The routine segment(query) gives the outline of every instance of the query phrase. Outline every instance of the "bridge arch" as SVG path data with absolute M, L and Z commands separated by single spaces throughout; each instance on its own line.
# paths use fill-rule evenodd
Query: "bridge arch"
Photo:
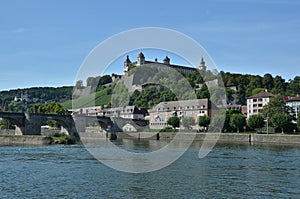
M 15 135 L 20 135 L 24 134 L 23 129 L 25 125 L 25 120 L 26 118 L 24 113 L 18 113 L 4 112 L 0 112 L 0 118 L 1 118 L 5 119 L 11 122 L 16 127 L 15 130 Z
M 70 135 L 77 136 L 77 132 L 75 127 L 74 126 L 74 122 L 72 116 L 68 115 L 62 115 L 50 114 L 46 114 L 44 115 L 40 115 L 41 118 L 40 125 L 41 126 L 47 122 L 47 121 L 51 121 L 51 120 L 55 121 L 60 125 L 61 125 L 65 133 L 69 134 Z

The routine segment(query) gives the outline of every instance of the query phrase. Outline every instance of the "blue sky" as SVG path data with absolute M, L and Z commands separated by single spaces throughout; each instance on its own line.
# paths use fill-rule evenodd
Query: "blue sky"
M 132 28 L 151 27 L 160 27 L 174 29 L 187 35 L 199 42 L 207 51 L 213 59 L 219 70 L 235 73 L 246 73 L 262 75 L 269 72 L 274 76 L 279 75 L 288 80 L 299 74 L 300 64 L 300 0 L 244 0 L 170 1 L 161 1 L 157 0 L 147 1 L 120 1 L 111 0 L 107 1 L 59 0 L 43 1 L 35 0 L 1 0 L 0 5 L 0 90 L 38 86 L 53 86 L 74 85 L 77 72 L 84 59 L 96 45 L 113 35 Z M 119 71 L 115 72 L 122 73 L 122 64 Z M 166 55 L 157 55 L 161 57 Z

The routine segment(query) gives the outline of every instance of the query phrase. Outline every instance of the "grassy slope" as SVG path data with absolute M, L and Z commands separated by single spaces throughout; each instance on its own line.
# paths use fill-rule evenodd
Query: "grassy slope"
M 74 100 L 73 99 L 74 108 L 79 107 L 83 108 L 81 107 L 97 106 L 101 106 L 109 104 L 111 100 L 111 94 L 109 94 L 109 88 L 106 88 L 102 90 L 95 93 L 91 94 L 87 96 L 83 96 Z M 72 100 L 68 100 L 70 101 L 63 102 L 62 105 L 65 109 L 71 109 L 72 107 Z

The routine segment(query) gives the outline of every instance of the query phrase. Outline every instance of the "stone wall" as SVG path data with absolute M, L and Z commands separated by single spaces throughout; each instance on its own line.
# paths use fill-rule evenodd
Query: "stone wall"
M 193 139 L 193 137 L 195 141 L 202 141 L 205 139 L 208 141 L 213 141 L 217 139 L 218 142 L 239 142 L 262 143 L 267 143 L 288 144 L 300 144 L 300 135 L 292 135 L 270 134 L 269 135 L 263 134 L 258 134 L 236 133 L 220 133 L 222 134 L 214 133 L 195 133 L 197 134 L 189 133 L 180 133 L 180 139 Z M 118 139 L 139 139 L 137 138 L 156 140 L 154 139 L 167 140 L 173 140 L 177 133 L 161 132 L 163 133 L 149 133 L 145 132 L 139 133 L 127 133 L 129 134 L 123 133 L 117 133 Z
M 270 143 L 275 143 L 292 144 L 300 144 L 300 135 L 294 135 L 270 134 L 269 135 L 263 134 L 251 134 L 251 142 L 255 142 Z
M 22 136 L 15 136 L 8 135 L 4 136 L 0 136 L 0 145 L 46 145 L 51 144 L 51 139 L 45 136 L 26 135 Z

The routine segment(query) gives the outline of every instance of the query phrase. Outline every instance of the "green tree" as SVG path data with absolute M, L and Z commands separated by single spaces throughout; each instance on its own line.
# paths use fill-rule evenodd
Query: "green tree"
M 195 124 L 195 119 L 192 117 L 183 117 L 181 123 L 184 128 L 189 129 L 191 128 L 189 127 Z
M 288 90 L 290 95 L 294 95 L 294 96 L 298 94 L 300 94 L 300 76 L 296 76 L 293 80 L 292 79 L 288 85 Z
M 285 81 L 282 77 L 277 75 L 273 80 L 274 84 L 274 86 L 272 90 L 270 91 L 273 93 L 279 94 L 283 95 L 286 89 L 286 85 Z
M 167 124 L 172 126 L 174 128 L 179 127 L 180 123 L 180 119 L 176 116 L 173 116 L 168 119 Z
M 31 106 L 30 108 L 30 112 L 32 113 L 49 114 L 59 114 L 61 115 L 66 113 L 66 111 L 61 104 L 54 102 L 50 102 L 45 104 L 39 103 Z
M 231 114 L 230 121 L 230 126 L 235 129 L 237 129 L 237 132 L 239 132 L 240 128 L 242 128 L 246 125 L 246 121 L 245 117 L 241 114 L 233 114 L 232 116 Z
M 282 96 L 279 94 L 271 98 L 268 104 L 264 106 L 261 112 L 261 114 L 265 116 L 266 117 L 271 118 L 274 114 L 279 113 L 283 113 L 288 114 L 291 110 L 291 108 L 287 106 L 286 105 L 285 101 L 284 101 Z
M 256 115 L 254 115 L 250 116 L 250 117 L 247 122 L 247 125 L 252 129 L 262 128 L 263 127 L 265 123 L 264 121 L 264 117 L 260 114 Z
M 292 119 L 290 115 L 282 113 L 275 113 L 271 118 L 271 122 L 274 126 L 275 127 L 281 129 L 281 130 L 283 134 L 284 128 L 289 127 L 287 126 L 291 123 Z
M 269 90 L 271 90 L 274 86 L 274 82 L 273 78 L 271 74 L 268 73 L 264 75 L 262 81 L 262 83 L 264 87 L 265 88 Z
M 13 129 L 14 127 L 13 123 L 8 120 L 9 119 L 1 118 L 0 121 L 0 129 Z
M 200 127 L 204 127 L 205 129 L 209 126 L 210 122 L 210 118 L 207 116 L 200 116 L 198 120 L 198 124 Z

